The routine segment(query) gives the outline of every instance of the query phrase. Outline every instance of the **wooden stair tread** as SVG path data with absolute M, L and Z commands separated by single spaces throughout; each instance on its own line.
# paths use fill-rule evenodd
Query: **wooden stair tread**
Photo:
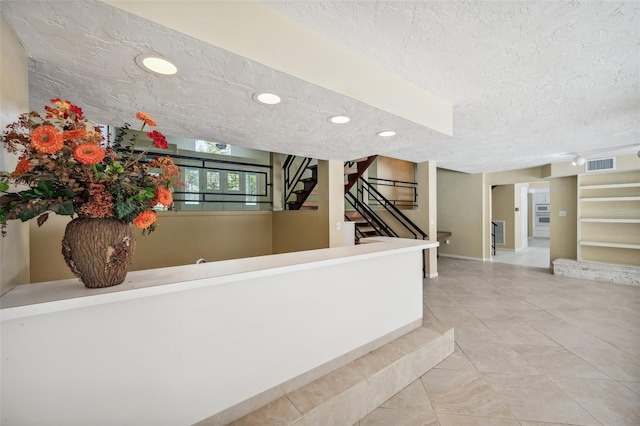
M 358 169 L 356 168 L 348 167 L 344 167 L 344 174 L 346 175 L 353 174 L 358 172 Z
M 362 218 L 362 216 L 359 212 L 350 210 L 351 211 L 345 211 L 345 215 L 350 218 Z
M 358 226 L 358 230 L 363 233 L 379 232 L 374 228 L 375 227 L 370 226 Z

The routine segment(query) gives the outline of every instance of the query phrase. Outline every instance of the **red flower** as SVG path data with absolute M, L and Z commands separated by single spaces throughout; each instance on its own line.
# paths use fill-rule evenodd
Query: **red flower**
M 49 125 L 42 125 L 31 132 L 30 141 L 36 150 L 42 153 L 52 154 L 60 150 L 63 145 L 63 139 L 61 134 L 56 127 Z
M 167 149 L 168 149 L 168 144 L 166 139 L 164 135 L 158 131 L 155 130 L 147 134 L 147 137 L 153 139 L 153 144 L 156 148 Z
M 66 140 L 71 140 L 78 139 L 84 137 L 87 133 L 88 132 L 84 129 L 79 129 L 75 130 L 71 130 L 65 131 L 62 134 L 63 139 Z
M 157 217 L 156 213 L 151 210 L 146 210 L 142 212 L 133 220 L 133 224 L 140 229 L 145 229 L 152 225 L 156 221 Z
M 28 157 L 22 157 L 17 164 L 15 169 L 14 174 L 24 174 L 30 171 L 31 169 L 30 161 Z
M 80 162 L 84 164 L 95 164 L 100 162 L 104 159 L 105 155 L 105 150 L 96 144 L 90 143 L 86 143 L 78 146 L 74 149 L 74 155 L 76 159 Z
M 81 108 L 75 105 L 71 104 L 69 107 L 69 110 L 77 116 L 76 118 L 78 119 L 82 119 L 83 117 L 83 112 Z

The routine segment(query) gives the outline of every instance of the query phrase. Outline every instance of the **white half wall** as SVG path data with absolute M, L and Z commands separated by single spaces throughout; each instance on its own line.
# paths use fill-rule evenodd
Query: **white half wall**
M 404 246 L 386 242 L 143 271 L 131 272 L 122 287 L 93 291 L 84 289 L 75 279 L 16 287 L 1 299 L 2 319 L 1 411 L 3 424 L 113 425 L 117 424 L 182 425 L 195 423 L 343 355 L 422 318 L 422 249 L 428 247 L 412 240 Z M 27 300 L 42 302 L 24 305 Z M 170 281 L 179 276 L 182 282 Z

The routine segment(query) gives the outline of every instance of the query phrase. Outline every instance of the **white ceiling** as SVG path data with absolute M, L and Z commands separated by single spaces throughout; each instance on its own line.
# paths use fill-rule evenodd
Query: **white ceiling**
M 454 105 L 453 136 L 448 136 L 336 92 L 328 90 L 97 1 L 1 1 L 2 14 L 17 33 L 30 58 L 30 107 L 39 111 L 51 97 L 61 97 L 79 104 L 94 121 L 116 125 L 131 120 L 136 110 L 144 110 L 159 121 L 159 129 L 166 134 L 219 141 L 263 150 L 310 156 L 323 159 L 348 159 L 375 154 L 413 161 L 435 160 L 440 167 L 471 173 L 507 170 L 569 160 L 579 152 L 588 158 L 634 152 L 640 149 L 640 2 L 551 2 L 301 1 L 265 2 L 272 8 L 353 51 L 420 88 Z M 157 50 L 181 65 L 178 77 L 158 78 L 139 69 L 133 60 L 137 55 Z M 257 105 L 250 95 L 265 88 L 283 95 L 284 102 L 274 108 Z M 353 120 L 343 127 L 327 123 L 327 116 L 346 112 Z M 393 128 L 399 135 L 385 141 L 375 136 L 375 131 Z

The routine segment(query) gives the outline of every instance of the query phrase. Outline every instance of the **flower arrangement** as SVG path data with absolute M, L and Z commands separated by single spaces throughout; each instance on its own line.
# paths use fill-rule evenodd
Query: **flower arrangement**
M 46 221 L 50 212 L 62 215 L 96 218 L 113 218 L 141 229 L 143 234 L 152 232 L 156 226 L 156 214 L 153 208 L 159 204 L 169 207 L 173 203 L 171 189 L 173 184 L 179 184 L 180 169 L 175 165 L 169 156 L 159 157 L 151 161 L 146 161 L 147 150 L 135 150 L 138 141 L 146 126 L 155 128 L 156 122 L 145 113 L 139 112 L 135 115 L 142 123 L 140 130 L 132 136 L 127 137 L 128 123 L 119 129 L 113 142 L 109 136 L 106 141 L 100 128 L 84 117 L 82 109 L 68 101 L 51 99 L 52 106 L 45 106 L 46 114 L 44 118 L 36 111 L 22 114 L 17 121 L 7 126 L 2 135 L 2 142 L 7 151 L 19 155 L 19 160 L 13 172 L 0 171 L 0 205 L 0 226 L 4 237 L 7 220 L 19 219 L 24 222 L 36 218 L 39 227 Z M 157 129 L 147 133 L 156 148 L 168 149 L 167 140 Z M 15 192 L 8 192 L 10 184 L 25 185 L 27 189 Z

